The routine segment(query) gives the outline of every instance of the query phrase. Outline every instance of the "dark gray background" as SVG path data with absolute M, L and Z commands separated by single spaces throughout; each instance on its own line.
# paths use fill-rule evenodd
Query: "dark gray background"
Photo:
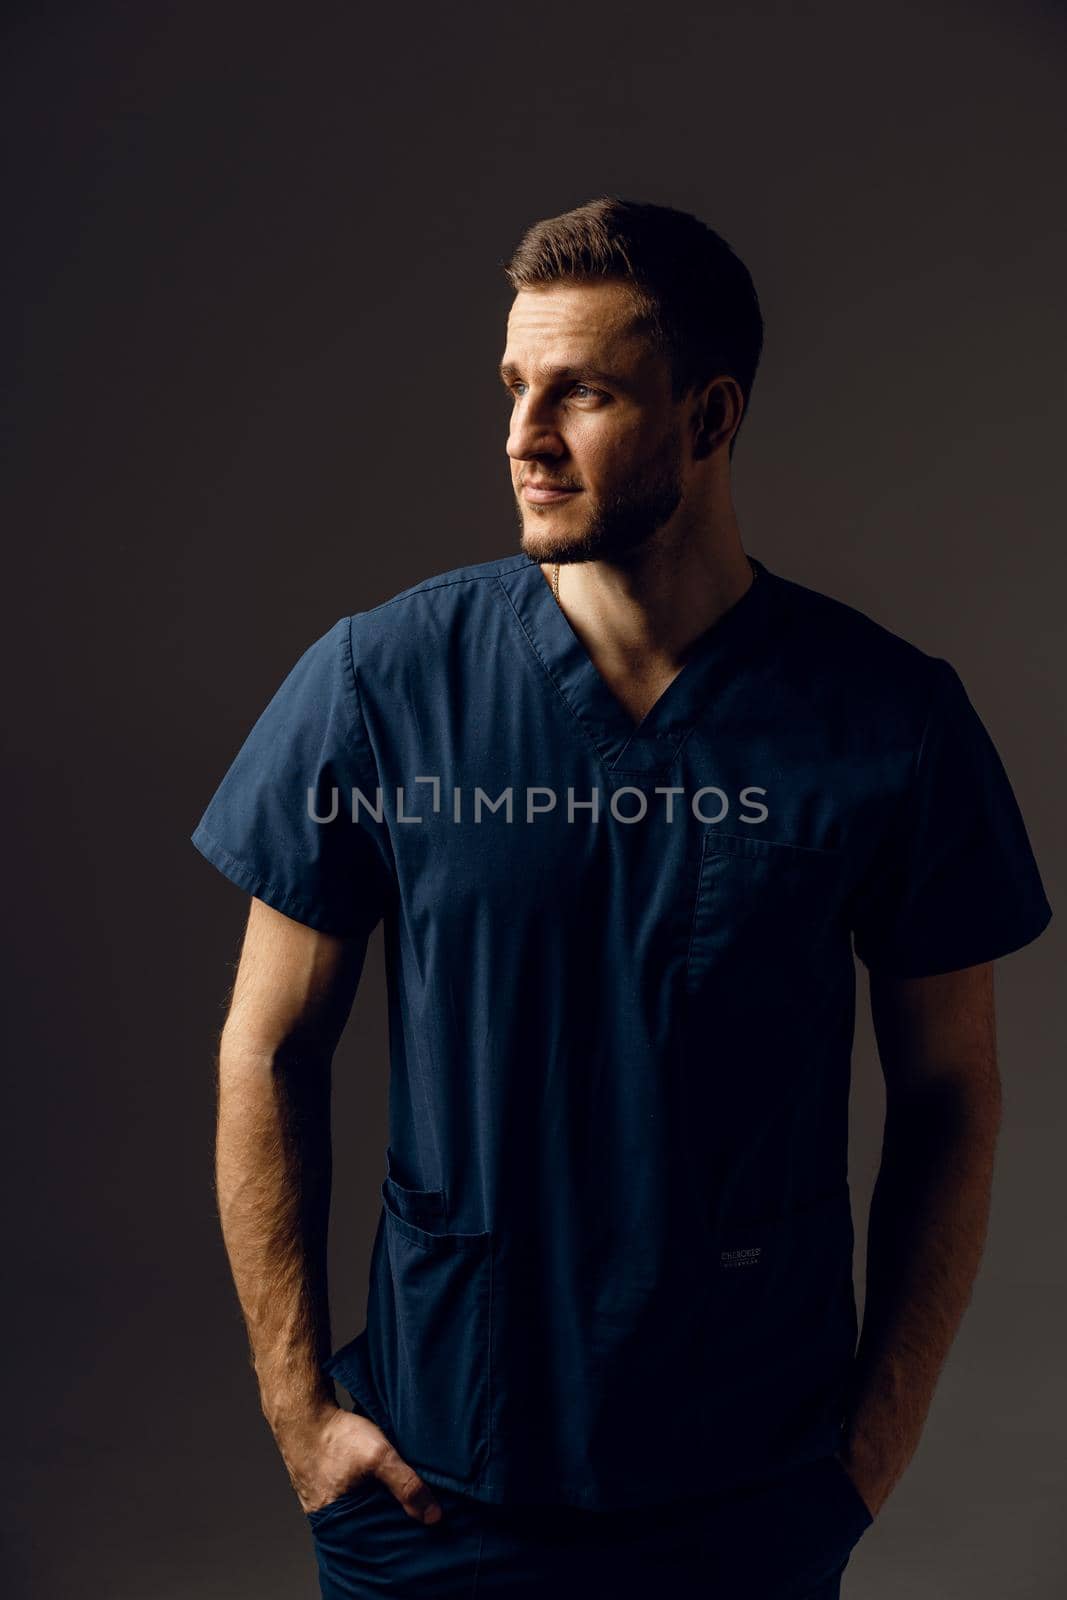
M 332 623 L 436 572 L 519 549 L 504 443 L 506 404 L 494 378 L 510 296 L 498 267 L 527 223 L 608 191 L 692 209 L 728 238 L 753 272 L 767 320 L 767 347 L 734 468 L 745 545 L 774 570 L 840 597 L 956 665 L 1012 776 L 1058 920 L 1041 942 L 997 968 L 1005 1121 L 988 1254 L 915 1461 L 852 1559 L 844 1589 L 868 1600 L 1049 1600 L 1064 1566 L 1063 1048 L 1057 980 L 1063 961 L 1063 372 L 1065 20 L 1050 4 L 857 5 L 398 7 L 194 3 L 9 7 L 3 37 L 5 362 L 7 1051 L 6 1594 L 137 1600 L 296 1600 L 316 1594 L 311 1541 L 260 1412 L 212 1200 L 213 1046 L 247 901 L 200 860 L 187 836 L 248 728 L 299 653 Z M 379 929 L 335 1072 L 334 1344 L 362 1326 L 367 1260 L 385 1154 L 386 1033 Z M 857 1039 L 853 1172 L 860 1242 L 880 1139 L 881 1087 L 864 1012 Z

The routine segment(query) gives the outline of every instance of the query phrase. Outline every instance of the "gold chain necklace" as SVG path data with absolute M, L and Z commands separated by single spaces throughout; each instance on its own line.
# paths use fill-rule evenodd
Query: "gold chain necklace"
M 553 589 L 554 595 L 558 604 L 559 598 L 558 590 L 559 580 L 559 574 L 560 568 L 559 563 L 554 564 L 553 583 Z

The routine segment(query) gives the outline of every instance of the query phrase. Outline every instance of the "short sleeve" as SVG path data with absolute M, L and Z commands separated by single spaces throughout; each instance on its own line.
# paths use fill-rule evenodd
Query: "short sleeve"
M 887 840 L 877 854 L 855 899 L 852 923 L 855 953 L 868 968 L 903 978 L 931 976 L 994 960 L 1028 944 L 1044 930 L 1052 917 L 1021 813 L 995 746 L 970 701 L 959 677 L 949 662 L 935 658 L 935 685 L 909 791 Z
M 383 827 L 368 808 L 378 806 L 378 779 L 363 725 L 352 659 L 351 619 L 343 618 L 304 652 L 257 720 L 190 837 L 202 855 L 237 886 L 294 919 L 336 936 L 368 936 L 384 914 L 391 880 Z

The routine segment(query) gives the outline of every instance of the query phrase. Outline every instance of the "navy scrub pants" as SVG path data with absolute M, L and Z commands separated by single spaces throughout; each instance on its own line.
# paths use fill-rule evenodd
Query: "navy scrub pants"
M 571 1507 L 501 1507 L 434 1485 L 443 1514 L 439 1522 L 426 1526 L 409 1517 L 389 1490 L 374 1477 L 307 1517 L 317 1554 L 322 1600 L 399 1596 L 420 1600 L 494 1600 L 520 1596 L 545 1600 L 579 1600 L 599 1593 L 624 1600 L 839 1600 L 842 1573 L 852 1550 L 873 1519 L 839 1461 L 824 1457 L 760 1487 L 665 1506 L 604 1512 Z

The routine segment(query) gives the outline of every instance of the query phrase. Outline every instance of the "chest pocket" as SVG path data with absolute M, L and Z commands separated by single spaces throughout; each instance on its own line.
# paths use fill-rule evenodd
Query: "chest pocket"
M 725 995 L 773 1004 L 802 989 L 816 973 L 823 971 L 835 945 L 848 945 L 842 914 L 842 854 L 838 850 L 806 847 L 756 836 L 726 833 L 713 826 L 703 836 L 687 954 L 686 983 L 689 994 L 696 997 L 712 989 L 719 1000 Z

